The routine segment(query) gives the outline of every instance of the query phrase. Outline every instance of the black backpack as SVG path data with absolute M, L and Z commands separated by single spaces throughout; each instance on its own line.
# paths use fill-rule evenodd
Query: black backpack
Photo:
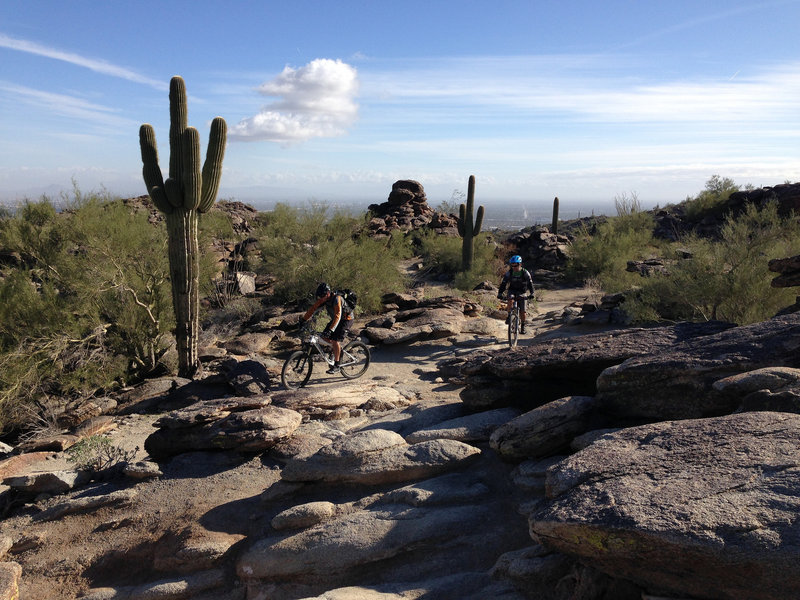
M 353 314 L 355 310 L 357 303 L 357 294 L 352 290 L 346 288 L 339 291 L 338 294 L 343 297 L 344 302 L 344 306 L 347 314 Z

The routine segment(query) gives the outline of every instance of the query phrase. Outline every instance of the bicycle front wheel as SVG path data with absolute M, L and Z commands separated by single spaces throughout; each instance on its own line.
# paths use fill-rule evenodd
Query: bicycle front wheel
M 358 341 L 354 341 L 343 348 L 340 364 L 341 374 L 348 379 L 354 379 L 363 375 L 368 368 L 371 358 L 369 350 L 364 343 Z
M 519 329 L 519 310 L 515 307 L 509 316 L 508 331 L 508 338 L 509 346 L 512 348 L 516 346 L 518 337 Z
M 313 362 L 307 351 L 298 350 L 291 354 L 284 364 L 282 369 L 281 376 L 282 383 L 286 389 L 296 389 L 305 385 L 310 378 L 313 368 Z

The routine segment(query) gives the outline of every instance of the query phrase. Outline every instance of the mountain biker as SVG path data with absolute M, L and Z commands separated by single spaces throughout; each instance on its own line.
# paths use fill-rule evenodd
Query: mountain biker
M 331 343 L 335 363 L 326 372 L 330 374 L 334 374 L 340 371 L 341 343 L 353 322 L 353 315 L 347 308 L 341 295 L 333 292 L 328 284 L 323 282 L 317 287 L 315 295 L 317 299 L 315 303 L 299 320 L 300 327 L 311 318 L 317 311 L 324 306 L 331 320 L 320 335 L 324 339 Z
M 497 296 L 498 299 L 502 299 L 504 291 L 508 287 L 507 311 L 510 313 L 512 309 L 512 299 L 516 296 L 520 311 L 521 328 L 520 331 L 523 335 L 526 331 L 525 326 L 526 322 L 525 299 L 526 291 L 532 297 L 534 293 L 534 289 L 532 277 L 528 270 L 522 268 L 522 260 L 520 255 L 514 255 L 509 260 L 509 270 L 504 275 Z M 506 323 L 510 322 L 508 317 Z

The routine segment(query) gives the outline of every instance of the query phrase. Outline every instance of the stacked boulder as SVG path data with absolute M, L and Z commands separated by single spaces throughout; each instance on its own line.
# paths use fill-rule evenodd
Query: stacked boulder
M 373 204 L 368 207 L 373 216 L 368 225 L 371 237 L 385 237 L 391 235 L 392 230 L 400 230 L 404 232 L 429 226 L 442 233 L 452 232 L 457 236 L 457 220 L 454 216 L 438 213 L 429 206 L 423 186 L 418 181 L 410 180 L 399 180 L 392 185 L 392 190 L 388 197 L 387 201 L 381 204 Z
M 563 278 L 568 259 L 569 238 L 565 235 L 551 233 L 545 228 L 538 227 L 521 231 L 508 238 L 507 242 L 514 247 L 514 252 L 522 257 L 524 265 L 531 271 L 535 282 L 546 287 L 550 284 L 555 284 Z

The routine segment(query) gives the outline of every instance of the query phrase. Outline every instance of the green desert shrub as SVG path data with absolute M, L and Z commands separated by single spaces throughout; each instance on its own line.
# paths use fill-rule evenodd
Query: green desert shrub
M 725 203 L 733 192 L 739 191 L 739 188 L 732 179 L 714 174 L 706 183 L 704 189 L 694 197 L 688 197 L 683 203 L 686 215 L 688 219 L 693 221 L 698 220 L 707 215 L 721 217 L 724 210 Z
M 795 217 L 781 218 L 774 202 L 760 210 L 751 203 L 739 217 L 728 216 L 725 220 L 719 242 L 692 236 L 680 242 L 692 254 L 690 259 L 675 259 L 668 276 L 640 279 L 641 291 L 634 296 L 631 305 L 625 307 L 641 320 L 645 317 L 674 320 L 703 320 L 718 319 L 743 325 L 770 318 L 780 309 L 794 303 L 796 292 L 789 289 L 772 288 L 770 284 L 775 275 L 767 270 L 767 263 L 772 258 L 795 255 L 800 252 L 800 226 Z
M 495 246 L 489 234 L 482 233 L 475 237 L 474 246 L 473 265 L 471 270 L 465 272 L 461 271 L 462 265 L 462 241 L 461 237 L 444 236 L 429 230 L 418 234 L 415 241 L 418 253 L 423 260 L 424 267 L 434 273 L 454 275 L 453 284 L 459 290 L 471 290 L 480 282 L 486 280 L 495 280 L 498 276 L 498 270 L 502 269 L 501 259 L 496 257 Z
M 380 299 L 383 293 L 405 289 L 405 280 L 397 265 L 400 259 L 408 256 L 410 248 L 401 234 L 382 239 L 372 239 L 366 235 L 363 220 L 337 211 L 330 216 L 326 206 L 317 204 L 302 208 L 278 204 L 275 209 L 266 215 L 255 235 L 259 240 L 263 271 L 276 277 L 275 298 L 279 303 L 310 299 L 319 282 L 324 281 L 334 288 L 351 288 L 358 292 L 360 311 L 367 312 L 377 311 L 381 305 Z
M 423 260 L 424 267 L 432 272 L 439 273 L 455 274 L 461 269 L 462 257 L 462 241 L 460 237 L 456 237 L 440 235 L 430 230 L 417 234 L 416 242 L 419 255 Z M 480 234 L 475 243 L 475 249 L 485 246 L 480 242 Z M 476 250 L 476 254 L 480 254 L 480 250 Z
M 583 222 L 576 232 L 570 251 L 570 259 L 568 265 L 568 273 L 575 281 L 597 280 L 604 290 L 610 292 L 625 289 L 637 283 L 637 275 L 626 271 L 627 262 L 651 257 L 662 252 L 661 244 L 653 238 L 654 219 L 651 214 L 640 210 L 639 202 L 636 196 L 628 197 L 624 196 L 616 198 L 617 216 L 589 224 Z
M 0 431 L 19 426 L 24 406 L 44 403 L 49 396 L 89 395 L 159 369 L 160 362 L 170 345 L 174 325 L 164 224 L 155 226 L 147 222 L 147 214 L 131 212 L 122 202 L 103 195 L 77 194 L 60 212 L 48 198 L 23 203 L 12 215 L 0 220 L 0 248 L 8 255 L 20 257 L 15 261 L 7 261 L 0 269 Z

